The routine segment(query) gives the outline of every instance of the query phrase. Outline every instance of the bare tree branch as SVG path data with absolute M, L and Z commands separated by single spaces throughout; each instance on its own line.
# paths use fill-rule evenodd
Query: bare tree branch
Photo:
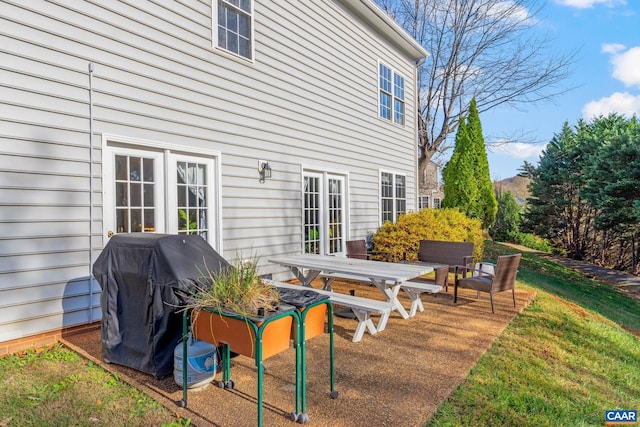
M 396 20 L 400 25 L 428 50 L 431 56 L 419 69 L 419 148 L 421 173 L 429 161 L 447 148 L 448 135 L 456 131 L 460 117 L 466 115 L 471 99 L 475 97 L 479 113 L 505 104 L 517 108 L 553 99 L 573 89 L 562 85 L 571 74 L 570 69 L 575 60 L 576 53 L 556 53 L 553 49 L 552 39 L 541 32 L 539 16 L 544 5 L 544 0 L 376 0 L 380 7 Z

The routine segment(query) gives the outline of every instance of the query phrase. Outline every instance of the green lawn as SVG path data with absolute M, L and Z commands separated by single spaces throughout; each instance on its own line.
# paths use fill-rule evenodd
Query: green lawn
M 604 412 L 608 409 L 640 409 L 640 340 L 629 331 L 640 332 L 640 304 L 609 285 L 586 278 L 566 268 L 532 254 L 524 254 L 518 277 L 518 286 L 535 288 L 538 295 L 534 303 L 515 319 L 482 358 L 462 385 L 440 408 L 427 425 L 436 426 L 604 426 Z M 500 253 L 514 253 L 513 249 L 497 245 L 488 245 L 484 252 L 490 260 Z
M 91 362 L 87 361 L 76 353 L 57 344 L 52 348 L 37 352 L 33 350 L 20 355 L 13 355 L 0 358 L 0 426 L 137 426 L 188 425 L 187 421 L 178 419 L 157 402 Z

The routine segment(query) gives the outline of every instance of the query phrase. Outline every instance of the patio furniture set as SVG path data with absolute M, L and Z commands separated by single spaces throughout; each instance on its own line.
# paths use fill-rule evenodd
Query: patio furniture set
M 327 294 L 334 304 L 352 308 L 358 322 L 352 341 L 357 342 L 361 340 L 366 329 L 372 335 L 384 329 L 392 311 L 397 311 L 404 319 L 415 316 L 418 311 L 423 312 L 424 308 L 420 297 L 422 293 L 438 293 L 443 289 L 448 290 L 448 273 L 454 273 L 454 303 L 457 302 L 458 288 L 467 288 L 482 292 L 490 293 L 492 312 L 494 312 L 493 294 L 511 289 L 515 307 L 515 279 L 520 259 L 520 254 L 499 257 L 496 265 L 484 262 L 474 264 L 473 243 L 426 240 L 421 241 L 417 261 L 385 262 L 371 260 L 371 254 L 367 252 L 365 240 L 347 241 L 347 256 L 343 257 L 312 254 L 272 257 L 268 261 L 288 267 L 299 281 L 299 285 L 287 285 L 274 282 L 278 286 L 295 286 L 310 287 L 313 280 L 317 278 L 322 280 L 322 289 L 313 289 Z M 332 292 L 331 284 L 336 279 L 373 285 L 384 295 L 389 310 L 384 310 L 384 302 L 377 300 Z M 401 289 L 410 297 L 411 305 L 409 311 L 405 309 L 398 298 Z M 435 272 L 435 276 L 432 282 L 414 279 Z M 374 326 L 370 317 L 371 313 L 381 314 L 378 325 Z
M 298 279 L 298 284 L 264 280 L 280 290 L 280 305 L 271 313 L 258 312 L 257 318 L 227 312 L 224 308 L 206 307 L 199 310 L 187 309 L 178 314 L 179 302 L 197 282 L 196 268 L 190 260 L 200 257 L 206 266 L 216 271 L 229 268 L 229 263 L 197 236 L 152 235 L 133 234 L 114 236 L 94 265 L 94 274 L 103 287 L 102 302 L 106 309 L 102 327 L 103 355 L 106 361 L 132 367 L 160 378 L 171 372 L 173 349 L 182 338 L 182 381 L 183 397 L 179 406 L 187 407 L 188 365 L 189 356 L 186 337 L 191 333 L 194 339 L 214 344 L 221 353 L 223 378 L 217 385 L 223 388 L 234 388 L 230 370 L 231 352 L 255 359 L 257 370 L 257 425 L 262 425 L 262 381 L 265 359 L 289 348 L 291 340 L 295 349 L 295 409 L 290 417 L 301 424 L 310 421 L 306 412 L 306 360 L 305 341 L 325 332 L 325 321 L 330 338 L 329 367 L 330 398 L 339 397 L 334 387 L 334 349 L 333 326 L 334 304 L 350 309 L 358 321 L 352 341 L 359 342 L 366 331 L 373 335 L 385 329 L 391 312 L 396 311 L 405 319 L 415 316 L 418 311 L 424 311 L 420 295 L 424 293 L 437 293 L 447 289 L 449 272 L 455 273 L 454 304 L 457 300 L 459 287 L 489 293 L 494 312 L 493 293 L 511 289 L 515 306 L 514 286 L 520 255 L 500 256 L 495 266 L 484 263 L 473 264 L 473 243 L 421 241 L 417 261 L 385 262 L 371 260 L 364 240 L 347 242 L 347 257 L 310 254 L 271 257 L 268 261 L 288 267 Z M 380 291 L 385 300 L 368 298 L 333 291 L 332 284 L 337 279 L 372 285 Z M 124 305 L 122 296 L 133 294 L 148 295 L 144 301 L 153 316 L 141 318 L 137 300 L 127 299 Z M 402 289 L 412 302 L 408 312 L 398 297 Z M 432 282 L 415 279 L 433 272 L 435 276 Z M 322 280 L 322 289 L 310 287 L 316 278 Z M 371 314 L 379 315 L 378 324 L 374 324 Z M 149 339 L 140 342 L 141 335 L 150 335 Z M 277 339 L 269 344 L 270 335 Z M 241 326 L 232 330 L 234 322 Z M 158 265 L 167 265 L 163 271 Z M 183 322 L 176 322 L 179 315 Z

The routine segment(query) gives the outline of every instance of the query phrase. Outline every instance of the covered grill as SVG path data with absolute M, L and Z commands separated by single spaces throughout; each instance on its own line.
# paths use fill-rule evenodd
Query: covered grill
M 205 275 L 227 268 L 228 264 L 202 237 L 195 235 L 175 235 L 144 233 L 116 234 L 109 241 L 93 266 L 93 274 L 101 286 L 102 326 L 102 355 L 106 362 L 124 365 L 160 378 L 173 372 L 173 352 L 182 335 L 182 316 L 178 312 L 185 303 L 184 296 L 195 290 Z

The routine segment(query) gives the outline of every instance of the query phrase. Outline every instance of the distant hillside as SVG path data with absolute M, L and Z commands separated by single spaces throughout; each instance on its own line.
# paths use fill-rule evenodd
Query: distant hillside
M 518 176 L 513 177 L 494 182 L 494 189 L 498 192 L 504 192 L 509 191 L 513 194 L 517 201 L 521 206 L 524 206 L 526 202 L 526 198 L 529 196 L 528 185 L 531 179 Z

